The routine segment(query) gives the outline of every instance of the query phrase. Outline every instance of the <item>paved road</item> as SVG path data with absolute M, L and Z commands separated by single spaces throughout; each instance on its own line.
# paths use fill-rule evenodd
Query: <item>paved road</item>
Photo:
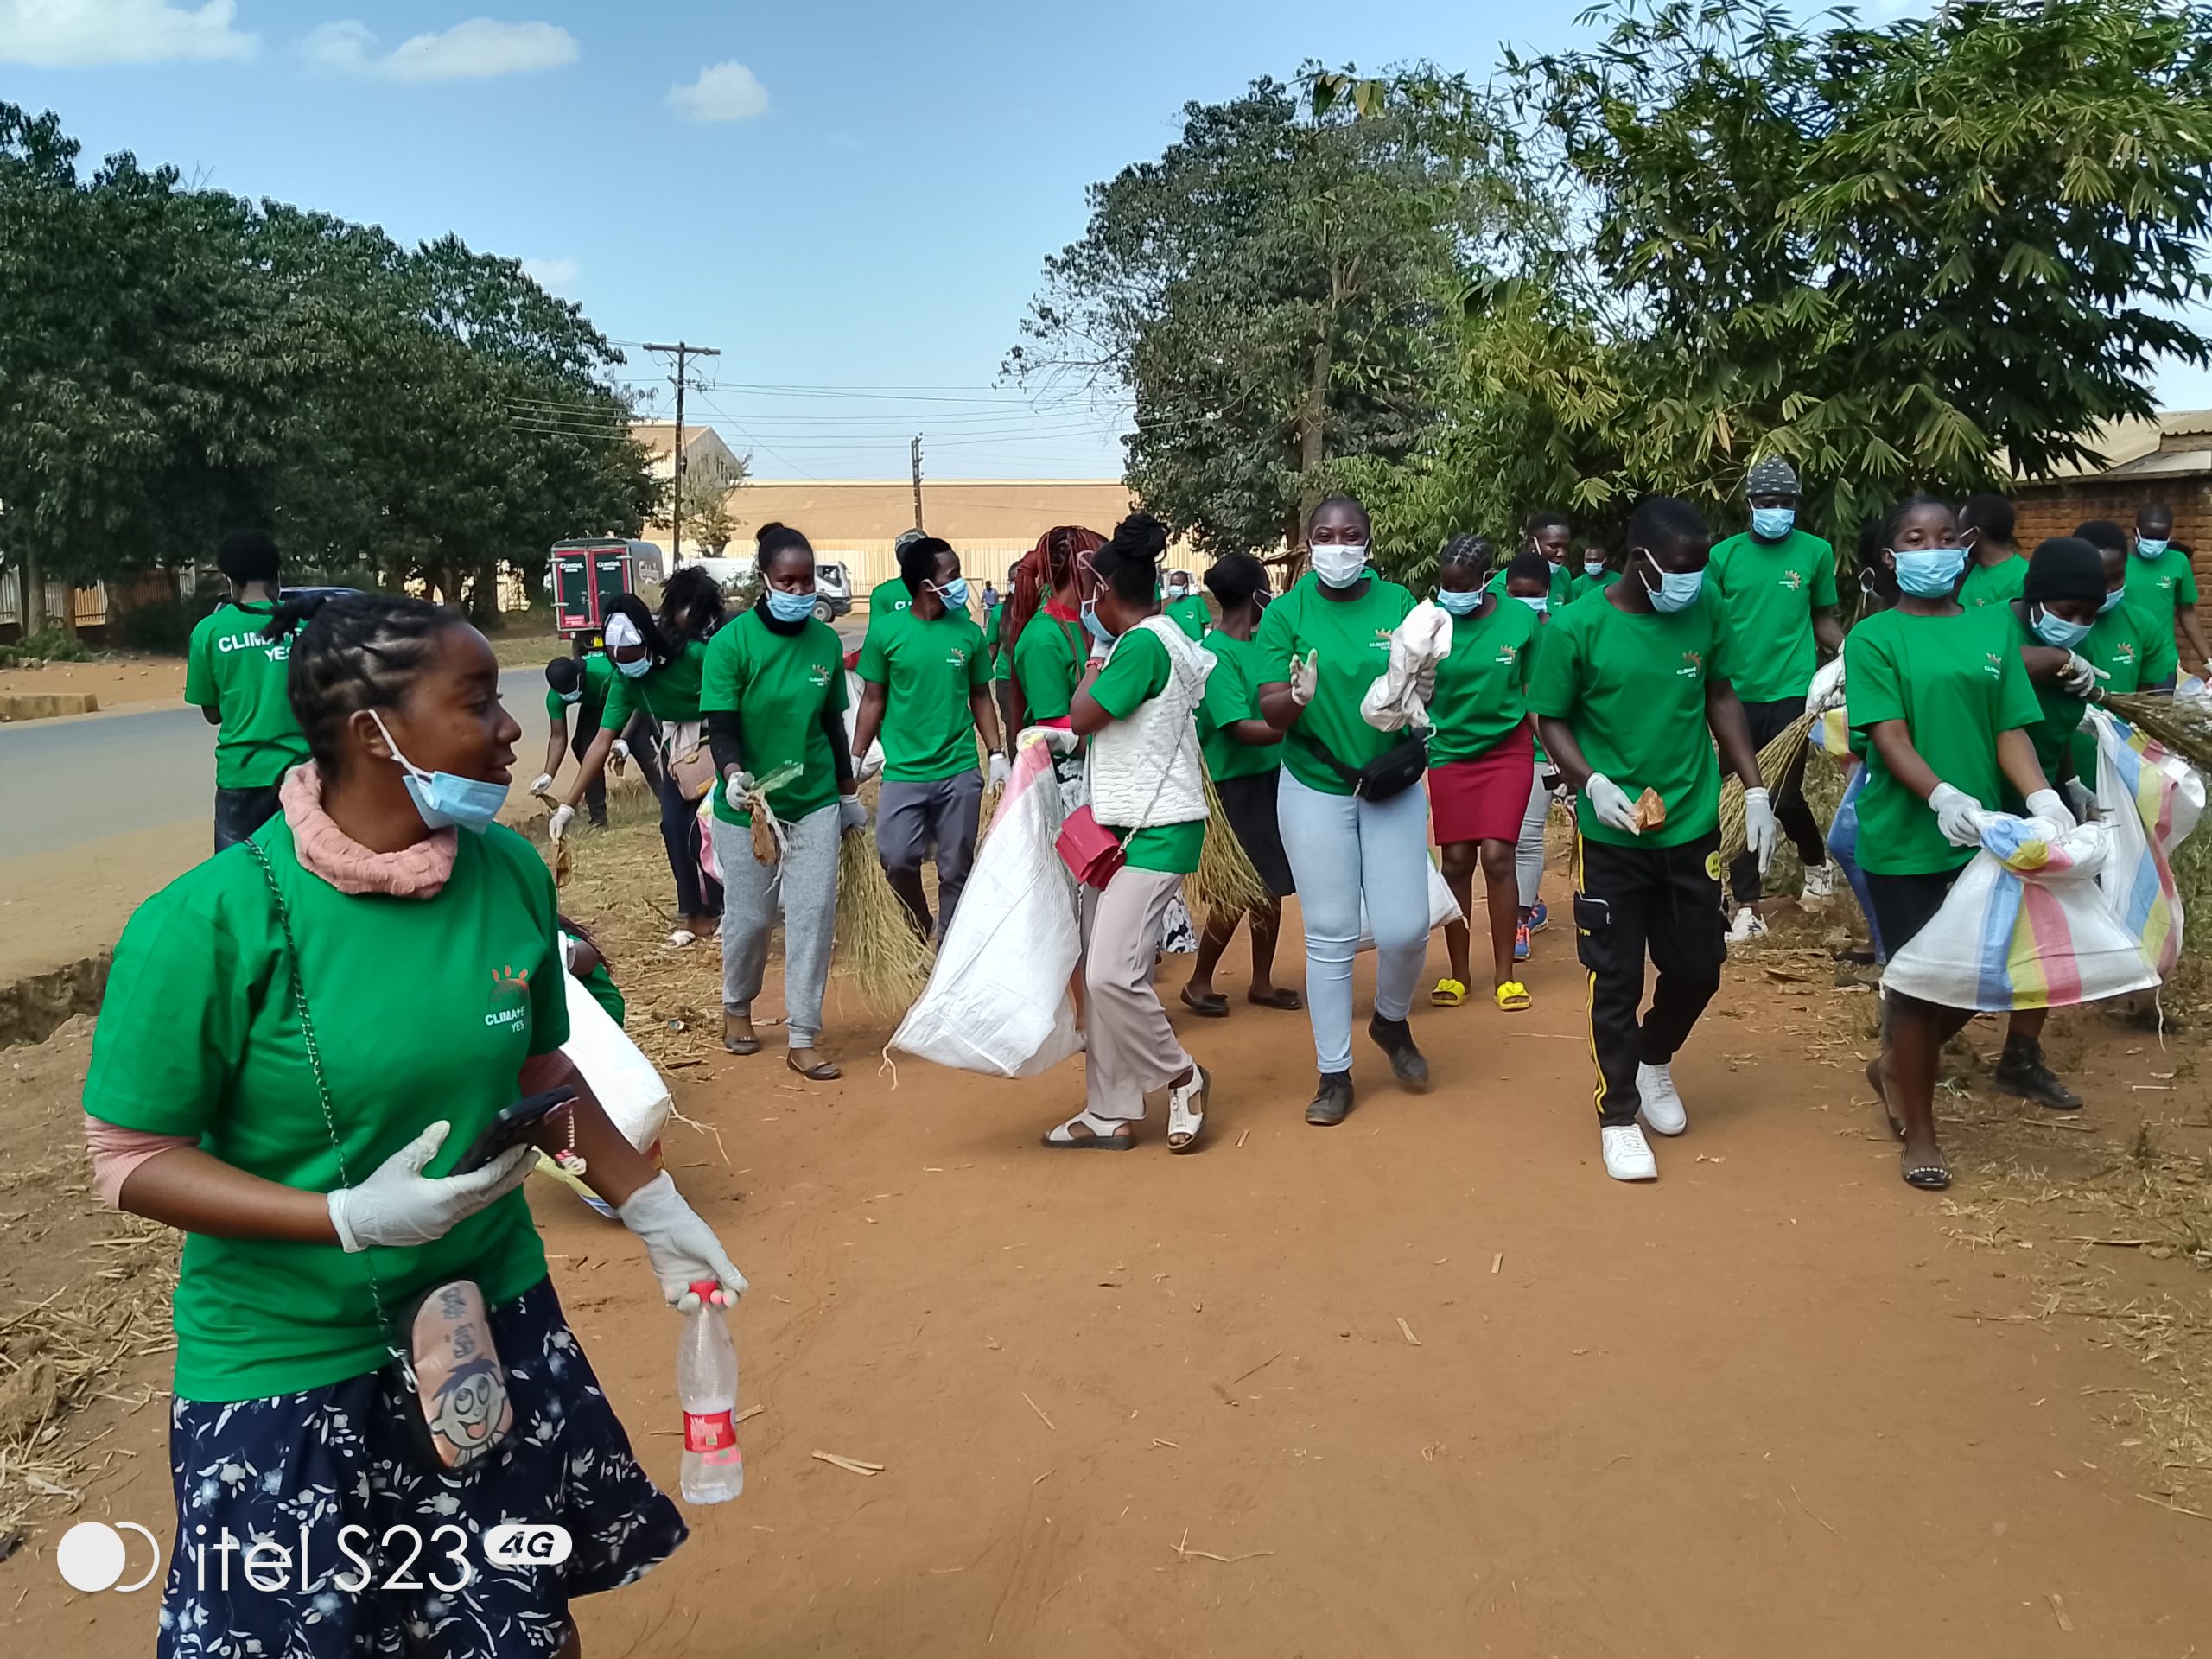
M 0 772 L 9 807 L 0 814 L 0 860 L 51 852 L 128 830 L 212 817 L 213 732 L 195 707 L 164 707 L 143 712 L 0 725 Z M 502 672 L 501 695 L 524 729 L 515 770 L 522 784 L 537 773 L 547 734 L 542 670 L 524 668 Z

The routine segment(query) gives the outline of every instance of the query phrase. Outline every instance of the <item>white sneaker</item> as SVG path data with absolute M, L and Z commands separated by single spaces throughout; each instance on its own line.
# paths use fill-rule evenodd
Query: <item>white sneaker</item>
M 1751 906 L 1742 906 L 1737 909 L 1726 936 L 1729 944 L 1742 944 L 1766 937 L 1769 930 L 1758 911 Z
M 1640 1114 L 1645 1124 L 1655 1132 L 1669 1137 L 1681 1135 L 1687 1128 L 1686 1109 L 1672 1079 L 1670 1066 L 1638 1064 L 1637 1085 L 1640 1099 Z
M 1601 1147 L 1607 1173 L 1618 1181 L 1655 1181 L 1657 1173 L 1656 1160 L 1639 1127 L 1633 1124 L 1623 1126 L 1601 1125 Z
M 1823 903 L 1834 896 L 1835 878 L 1834 865 L 1831 862 L 1825 862 L 1819 866 L 1807 868 L 1804 872 L 1802 896 L 1804 901 L 1814 904 Z

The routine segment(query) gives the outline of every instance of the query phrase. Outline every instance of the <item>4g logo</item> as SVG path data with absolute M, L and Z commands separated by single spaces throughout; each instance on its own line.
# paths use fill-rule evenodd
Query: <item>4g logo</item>
M 372 1545 L 372 1529 L 358 1524 L 342 1525 L 323 1548 L 334 1546 L 343 1564 L 327 1580 L 329 1587 L 349 1596 L 370 1589 L 417 1590 L 426 1587 L 452 1594 L 473 1582 L 478 1572 L 464 1554 L 473 1536 L 466 1528 L 450 1522 L 433 1529 L 427 1541 L 412 1526 L 392 1525 Z M 181 1543 L 175 1567 L 200 1590 L 232 1591 L 234 1563 L 243 1587 L 266 1593 L 301 1592 L 321 1587 L 326 1580 L 311 1559 L 311 1537 L 303 1523 L 293 1547 L 264 1535 L 241 1541 L 226 1525 L 209 1541 L 206 1526 L 194 1527 L 193 1539 Z M 56 1547 L 56 1565 L 66 1583 L 83 1592 L 133 1592 L 145 1588 L 161 1573 L 162 1548 L 152 1532 L 137 1523 L 86 1522 L 69 1528 Z M 505 1568 L 556 1567 L 569 1560 L 574 1545 L 567 1529 L 555 1523 L 505 1522 L 487 1529 L 480 1538 L 485 1561 Z M 149 1544 L 153 1561 L 139 1577 L 124 1583 L 128 1549 L 123 1533 L 136 1534 Z M 449 1573 L 429 1569 L 450 1562 Z

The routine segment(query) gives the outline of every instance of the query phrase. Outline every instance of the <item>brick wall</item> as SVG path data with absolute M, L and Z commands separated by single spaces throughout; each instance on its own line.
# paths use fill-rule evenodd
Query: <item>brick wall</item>
M 2095 479 L 2048 485 L 2019 486 L 2014 499 L 2017 520 L 2016 540 L 2023 552 L 2030 552 L 2045 537 L 2069 534 L 2083 520 L 2109 518 L 2132 532 L 2138 508 L 2162 502 L 2175 512 L 2173 539 L 2188 546 L 2194 554 L 2194 566 L 2203 600 L 2199 616 L 2212 624 L 2212 480 L 2198 476 L 2147 480 Z M 2185 671 L 2201 672 L 2204 669 L 2177 636 Z

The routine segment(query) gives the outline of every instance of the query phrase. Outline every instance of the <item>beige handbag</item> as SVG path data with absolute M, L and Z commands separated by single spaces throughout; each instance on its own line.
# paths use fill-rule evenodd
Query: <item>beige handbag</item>
M 685 802 L 696 802 L 708 794 L 716 782 L 716 770 L 702 721 L 678 721 L 664 727 L 661 744 L 661 757 L 664 773 L 673 780 Z

